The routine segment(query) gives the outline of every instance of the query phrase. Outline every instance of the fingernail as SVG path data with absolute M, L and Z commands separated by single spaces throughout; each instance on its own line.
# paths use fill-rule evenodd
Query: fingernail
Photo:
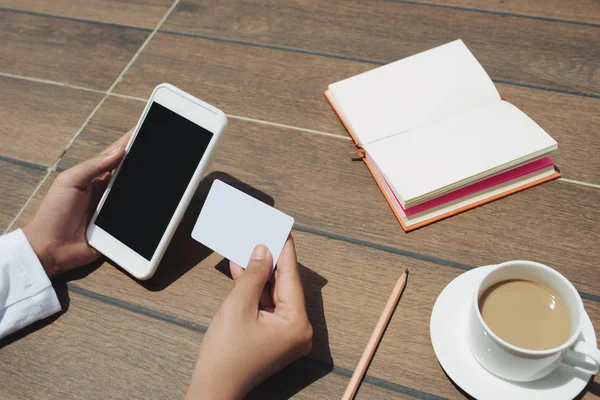
M 266 258 L 267 248 L 267 247 L 261 244 L 257 245 L 253 251 L 251 256 L 251 260 L 262 260 Z

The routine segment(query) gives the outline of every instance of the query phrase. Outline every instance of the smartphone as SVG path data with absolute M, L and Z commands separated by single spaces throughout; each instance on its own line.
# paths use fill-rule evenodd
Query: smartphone
M 167 83 L 156 86 L 143 112 L 127 147 L 125 156 L 116 170 L 92 218 L 87 231 L 87 239 L 90 245 L 112 260 L 136 278 L 143 280 L 150 278 L 156 270 L 182 217 L 200 182 L 215 149 L 227 126 L 227 118 L 222 111 Z

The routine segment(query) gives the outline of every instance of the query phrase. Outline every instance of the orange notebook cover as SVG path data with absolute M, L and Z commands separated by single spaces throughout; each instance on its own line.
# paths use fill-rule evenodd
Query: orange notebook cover
M 346 129 L 353 141 L 361 158 L 365 163 L 384 196 L 401 225 L 404 231 L 408 232 L 471 209 L 507 196 L 520 191 L 560 177 L 560 172 L 556 169 L 552 175 L 543 177 L 538 180 L 523 185 L 479 201 L 469 204 L 465 206 L 412 225 L 408 226 L 404 223 L 394 201 L 385 189 L 385 182 L 381 182 L 376 172 L 376 168 L 365 155 L 354 134 L 346 122 L 342 117 L 341 113 L 337 110 L 334 102 L 330 97 L 329 93 L 326 89 L 324 93 L 327 100 L 338 117 Z

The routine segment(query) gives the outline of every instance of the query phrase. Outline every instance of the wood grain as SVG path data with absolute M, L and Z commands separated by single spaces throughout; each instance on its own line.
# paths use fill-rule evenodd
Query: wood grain
M 109 0 L 94 0 L 90 1 L 84 0 L 47 0 L 43 1 L 37 0 L 1 0 L 0 6 L 15 9 L 47 14 L 64 16 L 72 18 L 86 19 L 95 21 L 154 29 L 160 20 L 167 12 L 173 1 L 169 0 L 139 0 L 131 1 Z
M 4 346 L 0 354 L 0 378 L 4 384 L 0 386 L 0 396 L 6 400 L 29 398 L 60 399 L 114 399 L 118 398 L 137 399 L 168 399 L 183 398 L 189 382 L 203 335 L 196 332 L 70 292 L 68 310 L 56 320 L 51 320 L 27 330 L 28 335 L 17 340 L 14 336 L 0 342 Z M 346 377 L 331 373 L 322 376 L 312 363 L 299 361 L 272 378 L 252 393 L 247 399 L 269 398 L 274 399 L 287 399 L 291 395 L 298 399 L 319 399 L 325 397 L 337 397 L 346 383 Z M 406 399 L 409 397 L 365 383 L 361 399 Z M 311 386 L 301 386 L 309 382 L 301 376 L 319 377 Z
M 102 98 L 101 94 L 10 78 L 0 77 L 0 119 L 2 123 L 0 127 L 0 141 L 2 145 L 0 155 L 24 161 L 50 166 L 59 158 L 69 143 L 90 113 Z
M 490 75 L 494 78 L 597 94 L 600 94 L 600 71 L 598 67 L 600 49 L 597 45 L 598 27 L 577 25 L 459 10 L 385 1 L 336 0 L 327 2 L 294 0 L 282 4 L 276 0 L 249 1 L 229 0 L 210 5 L 200 0 L 183 0 L 165 24 L 164 29 L 182 32 L 187 32 L 290 47 L 383 61 L 394 61 L 459 38 L 463 39 Z
M 4 10 L 0 10 L 0 42 L 11 44 L 0 47 L 0 72 L 50 80 L 97 89 L 107 90 L 130 60 L 147 36 L 149 32 L 90 23 L 86 23 L 48 17 L 42 17 Z
M 600 24 L 600 4 L 595 0 L 572 0 L 567 3 L 561 0 L 542 0 L 530 1 L 508 0 L 490 0 L 486 1 L 474 0 L 431 0 L 425 1 L 417 0 L 418 3 L 470 8 L 480 10 L 484 10 L 503 13 L 514 13 L 528 16 L 558 19 Z
M 0 231 L 4 232 L 25 203 L 29 198 L 47 172 L 40 170 L 18 165 L 0 160 Z
M 551 265 L 566 275 L 582 291 L 599 294 L 600 271 L 597 267 L 600 249 L 600 213 L 598 189 L 580 186 L 558 181 L 548 183 L 445 220 L 408 234 L 404 233 L 363 163 L 350 161 L 351 143 L 294 130 L 265 126 L 260 124 L 231 120 L 229 127 L 208 171 L 223 171 L 272 197 L 277 207 L 295 217 L 297 224 L 414 253 L 416 257 L 438 257 L 442 264 L 450 262 L 473 266 L 486 265 L 513 259 L 530 259 Z M 143 102 L 112 98 L 102 107 L 63 159 L 62 167 L 67 167 L 98 152 L 134 124 L 143 107 Z
M 348 140 L 348 135 L 324 98 L 323 91 L 331 83 L 371 69 L 377 65 L 315 56 L 179 36 L 158 34 L 152 41 L 116 88 L 116 92 L 145 98 L 149 96 L 155 85 L 168 81 L 223 109 L 227 113 L 338 134 Z M 600 160 L 596 155 L 596 149 L 600 147 L 600 140 L 595 127 L 600 125 L 600 100 L 596 99 L 500 84 L 498 88 L 501 95 L 524 111 L 547 131 L 560 144 L 555 160 L 566 178 L 600 184 Z

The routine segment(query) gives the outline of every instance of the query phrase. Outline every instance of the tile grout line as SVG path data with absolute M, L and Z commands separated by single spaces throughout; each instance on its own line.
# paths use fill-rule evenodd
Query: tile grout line
M 307 128 L 298 127 L 290 125 L 247 117 L 231 114 L 225 114 L 228 118 L 237 120 L 244 121 L 270 126 L 289 129 L 323 136 L 330 137 L 346 141 L 351 141 L 351 137 L 334 134 L 327 132 L 315 130 Z M 116 93 L 110 93 L 111 96 L 134 100 L 142 102 L 146 102 L 149 100 L 144 98 L 122 94 Z
M 561 178 L 557 179 L 560 181 L 572 184 L 584 186 L 593 188 L 600 189 L 600 184 L 595 184 L 582 181 L 575 180 L 561 177 Z
M 124 94 L 105 91 L 68 84 L 61 82 L 30 77 L 5 73 L 0 72 L 0 77 L 22 80 L 68 88 L 106 95 L 143 102 L 147 102 L 149 99 Z M 315 134 L 327 137 L 330 137 L 347 141 L 351 141 L 350 137 L 312 129 L 300 127 L 248 117 L 232 114 L 226 114 L 228 118 L 260 124 L 270 126 L 289 129 L 297 131 Z
M 174 0 L 173 4 L 170 7 L 154 29 L 147 37 L 130 60 L 117 77 L 113 83 L 105 93 L 104 97 L 100 101 L 96 107 L 88 117 L 82 126 L 72 138 L 63 152 L 63 153 L 55 163 L 53 167 L 55 169 L 63 156 L 81 133 L 88 123 L 115 88 L 122 80 L 125 75 L 141 53 L 152 39 L 156 33 L 160 28 L 180 1 L 181 0 Z
M 297 127 L 289 125 L 263 120 L 254 119 L 254 118 L 240 116 L 227 114 L 227 117 L 237 120 L 251 122 L 259 124 L 281 128 L 285 128 L 317 135 L 329 137 L 346 141 L 353 141 L 349 136 L 344 136 L 321 131 L 314 130 L 306 128 Z
M 22 207 L 20 208 L 18 212 L 4 231 L 3 234 L 7 234 L 18 219 L 27 206 L 35 196 L 41 187 L 47 179 L 52 172 L 50 167 L 46 168 L 46 173 L 29 197 Z
M 180 0 L 175 0 L 154 29 L 143 42 L 134 55 L 121 72 L 96 106 L 88 116 L 79 129 L 78 129 L 56 161 L 47 169 L 47 173 L 37 186 L 21 208 L 4 231 L 7 234 L 26 208 L 53 171 L 56 171 L 59 163 L 62 159 L 64 155 L 84 129 L 92 118 L 108 97 L 112 91 L 121 80 L 125 74 L 136 60 L 139 55 L 150 41 L 178 4 Z M 29 78 L 37 83 L 48 83 L 53 82 L 41 79 Z M 74 85 L 63 84 L 60 86 L 75 88 Z M 2 76 L 9 77 L 8 74 Z
M 170 7 L 154 29 L 148 36 L 137 51 L 132 58 L 119 75 L 114 82 L 107 92 L 107 96 L 111 93 L 118 83 L 120 83 L 122 79 L 125 74 L 133 64 L 144 49 L 154 36 L 159 30 L 162 25 L 170 15 L 181 0 L 174 0 L 173 4 Z
M 9 78 L 29 81 L 58 86 L 66 87 L 78 90 L 87 91 L 119 98 L 128 99 L 143 102 L 145 102 L 149 99 L 117 93 L 108 93 L 104 91 L 88 88 L 76 86 L 54 81 L 46 80 L 23 76 L 8 74 L 0 72 L 0 77 L 4 76 Z M 230 114 L 226 114 L 228 118 L 259 124 L 298 131 L 313 134 L 324 136 L 346 141 L 351 141 L 351 137 L 339 135 L 326 132 L 268 121 Z M 27 167 L 45 170 L 52 168 L 61 171 L 54 166 L 47 167 L 33 163 L 26 162 L 21 160 L 0 156 L 0 160 Z M 596 184 L 562 177 L 556 180 L 567 183 L 591 188 L 600 189 L 600 184 Z
M 51 85 L 58 86 L 84 91 L 100 94 L 106 94 L 106 92 L 98 89 L 94 89 L 66 83 L 43 79 L 32 77 L 17 75 L 8 73 L 0 72 L 0 77 L 22 80 Z
M 86 297 L 145 316 L 146 317 L 155 319 L 194 331 L 205 333 L 209 327 L 171 315 L 142 306 L 86 289 L 70 282 L 67 285 L 68 290 L 79 295 Z M 374 377 L 369 375 L 365 375 L 364 382 L 396 392 L 406 394 L 424 400 L 441 400 L 443 398 L 411 387 L 400 385 L 384 379 Z M 307 357 L 307 362 L 321 368 L 333 367 L 332 371 L 337 374 L 342 376 L 351 377 L 353 371 L 343 367 L 337 366 L 333 363 L 330 364 L 317 359 Z

